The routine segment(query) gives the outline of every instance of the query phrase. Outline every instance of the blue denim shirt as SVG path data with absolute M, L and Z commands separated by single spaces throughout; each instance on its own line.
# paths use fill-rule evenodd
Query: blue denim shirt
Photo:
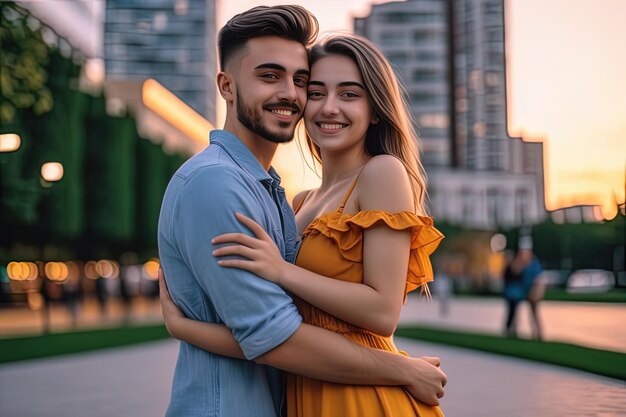
M 218 266 L 211 253 L 214 248 L 210 240 L 220 234 L 230 232 L 252 233 L 235 219 L 234 212 L 240 212 L 253 219 L 263 227 L 274 240 L 285 258 L 293 263 L 298 239 L 293 212 L 287 202 L 278 176 L 272 167 L 267 172 L 250 151 L 237 137 L 226 131 L 211 131 L 211 145 L 202 152 L 188 160 L 173 176 L 164 195 L 158 226 L 158 242 L 160 259 L 172 297 L 187 317 L 205 322 L 222 323 L 229 327 L 248 360 L 237 360 L 209 353 L 185 342 L 181 342 L 173 383 L 171 400 L 167 412 L 168 417 L 205 416 L 271 417 L 280 415 L 284 399 L 283 375 L 280 371 L 249 361 L 271 350 L 282 343 L 296 331 L 302 320 L 290 297 L 278 286 L 246 271 Z

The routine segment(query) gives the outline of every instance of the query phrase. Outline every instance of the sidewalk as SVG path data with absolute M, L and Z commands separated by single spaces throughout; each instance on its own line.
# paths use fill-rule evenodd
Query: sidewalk
M 169 400 L 171 381 L 178 348 L 177 341 L 169 340 L 153 343 L 65 357 L 31 361 L 0 366 L 0 415 L 15 417 L 157 417 L 163 415 Z M 626 383 L 572 370 L 444 346 L 399 339 L 398 346 L 414 356 L 427 355 L 439 355 L 449 379 L 442 407 L 447 417 L 533 417 L 582 416 L 625 417 Z
M 539 305 L 539 314 L 543 329 L 544 340 L 565 342 L 590 347 L 626 353 L 626 305 L 618 304 L 542 301 Z M 409 296 L 402 312 L 400 321 L 401 325 L 417 324 L 431 327 L 501 335 L 506 311 L 504 301 L 498 298 L 454 298 L 450 300 L 448 315 L 442 315 L 437 297 L 430 301 L 416 296 Z M 518 329 L 521 337 L 530 337 L 530 312 L 527 304 L 522 302 L 517 313 Z
M 543 326 L 545 340 L 566 342 L 596 348 L 621 352 L 626 352 L 626 304 L 619 304 L 542 301 L 539 306 L 540 315 Z M 454 298 L 450 300 L 448 315 L 441 315 L 439 302 L 436 297 L 431 302 L 417 296 L 409 296 L 403 310 L 400 321 L 401 325 L 418 324 L 437 328 L 481 332 L 501 335 L 505 313 L 504 301 L 498 298 Z M 111 300 L 107 317 L 102 316 L 94 299 L 87 299 L 81 305 L 77 324 L 78 328 L 110 327 L 121 325 L 126 321 L 133 324 L 154 324 L 162 321 L 158 299 L 136 298 L 127 317 L 123 304 L 118 300 Z M 29 334 L 37 334 L 42 332 L 42 316 L 40 312 L 31 311 L 24 307 L 0 308 L 0 337 L 12 337 Z M 50 311 L 50 327 L 52 331 L 66 331 L 71 329 L 71 317 L 62 305 L 53 305 Z M 523 302 L 518 311 L 518 327 L 522 337 L 530 337 L 529 315 L 528 306 Z

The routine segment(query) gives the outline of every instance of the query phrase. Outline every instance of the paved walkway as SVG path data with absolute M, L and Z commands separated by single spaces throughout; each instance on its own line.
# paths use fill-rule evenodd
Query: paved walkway
M 156 417 L 163 415 L 169 399 L 170 386 L 178 345 L 174 340 L 63 357 L 0 365 L 0 416 L 15 417 Z M 626 417 L 626 383 L 581 372 L 456 348 L 399 339 L 397 345 L 414 356 L 425 355 L 440 355 L 449 380 L 442 406 L 447 417 Z
M 0 417 L 154 417 L 163 415 L 169 399 L 170 386 L 177 352 L 177 342 L 170 340 L 63 357 L 0 365 Z M 551 417 L 555 416 L 626 417 L 626 384 L 616 380 L 558 367 L 451 347 L 400 339 L 397 345 L 414 356 L 427 355 L 441 357 L 449 382 L 442 405 L 447 417 Z M 567 341 L 584 345 L 626 352 L 626 305 L 542 302 L 541 312 L 546 340 Z M 403 324 L 417 323 L 436 327 L 478 331 L 500 334 L 504 315 L 504 303 L 498 299 L 463 298 L 454 300 L 447 315 L 440 315 L 438 300 L 427 302 L 416 297 L 409 297 L 401 318 Z M 0 309 L 0 336 L 27 330 L 40 331 L 41 319 L 37 314 L 24 309 Z M 124 320 L 124 309 L 113 304 L 108 317 L 103 321 L 94 303 L 85 303 L 78 323 L 79 327 L 92 327 L 96 325 L 114 325 Z M 160 315 L 158 302 L 145 300 L 134 306 L 129 317 L 131 322 L 158 322 Z M 69 317 L 61 306 L 52 309 L 51 322 L 54 331 L 69 327 Z M 520 311 L 520 331 L 522 335 L 529 335 L 528 310 L 524 305 Z
M 545 340 L 567 342 L 579 345 L 626 353 L 626 304 L 621 304 L 542 301 L 539 305 L 539 312 Z M 409 296 L 401 316 L 401 324 L 415 323 L 435 327 L 498 334 L 502 334 L 505 315 L 505 302 L 497 298 L 453 298 L 449 304 L 448 315 L 441 314 L 439 301 L 435 297 L 431 302 L 416 296 Z M 530 337 L 530 313 L 527 303 L 522 303 L 517 314 L 519 334 L 523 337 Z
M 542 301 L 539 308 L 546 340 L 563 341 L 590 347 L 626 352 L 626 304 L 613 304 L 558 302 Z M 401 323 L 406 324 L 416 323 L 441 328 L 447 328 L 501 334 L 505 312 L 504 302 L 497 298 L 455 298 L 451 300 L 448 315 L 440 315 L 440 305 L 436 297 L 430 302 L 416 296 L 409 296 L 401 317 Z M 77 321 L 78 328 L 91 328 L 101 326 L 114 326 L 122 324 L 126 319 L 135 324 L 157 323 L 161 321 L 160 307 L 157 299 L 145 299 L 139 298 L 134 301 L 127 318 L 124 306 L 117 300 L 111 300 L 107 317 L 102 317 L 96 301 L 89 299 L 82 303 Z M 0 309 L 0 337 L 15 336 L 21 334 L 35 334 L 42 332 L 42 315 L 38 312 L 31 311 L 24 307 Z M 54 332 L 71 329 L 71 317 L 62 305 L 53 305 L 50 314 L 50 327 Z M 522 304 L 518 312 L 520 334 L 524 337 L 530 336 L 529 312 L 526 304 Z

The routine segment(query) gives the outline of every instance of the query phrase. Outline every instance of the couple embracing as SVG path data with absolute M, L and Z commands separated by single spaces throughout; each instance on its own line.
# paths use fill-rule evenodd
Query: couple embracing
M 234 17 L 218 32 L 219 71 L 216 82 L 227 109 L 224 129 L 212 131 L 209 146 L 184 164 L 172 177 L 164 196 L 159 223 L 159 253 L 164 275 L 160 277 L 163 314 L 169 333 L 181 341 L 167 416 L 302 416 L 443 416 L 438 406 L 446 380 L 436 357 L 411 358 L 398 351 L 392 338 L 407 293 L 418 288 L 425 292 L 433 274 L 429 258 L 442 237 L 424 211 L 425 179 L 417 148 L 417 139 L 400 86 L 386 58 L 371 42 L 355 36 L 332 36 L 314 45 L 318 30 L 316 18 L 300 6 L 256 7 Z M 322 163 L 321 187 L 297 194 L 291 207 L 271 162 L 279 144 L 292 140 L 299 119 L 303 118 L 310 152 Z

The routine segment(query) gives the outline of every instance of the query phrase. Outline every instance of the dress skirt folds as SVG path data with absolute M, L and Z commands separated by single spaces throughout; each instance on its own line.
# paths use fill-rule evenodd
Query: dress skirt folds
M 390 213 L 376 210 L 347 215 L 338 210 L 321 216 L 313 221 L 304 232 L 302 243 L 296 262 L 298 266 L 322 275 L 341 280 L 358 283 L 363 281 L 363 231 L 371 227 L 383 224 L 395 230 L 412 230 L 412 240 L 405 294 L 420 287 L 425 288 L 426 283 L 432 280 L 433 274 L 429 256 L 436 248 L 443 236 L 434 226 L 431 218 L 418 216 L 410 212 Z M 288 417 L 371 417 L 444 416 L 439 407 L 427 405 L 417 401 L 401 386 L 360 386 L 336 384 L 289 374 L 287 386 Z M 296 297 L 295 302 L 306 323 L 339 333 L 355 342 L 365 346 L 400 353 L 394 344 L 392 337 L 385 337 L 342 321 Z

